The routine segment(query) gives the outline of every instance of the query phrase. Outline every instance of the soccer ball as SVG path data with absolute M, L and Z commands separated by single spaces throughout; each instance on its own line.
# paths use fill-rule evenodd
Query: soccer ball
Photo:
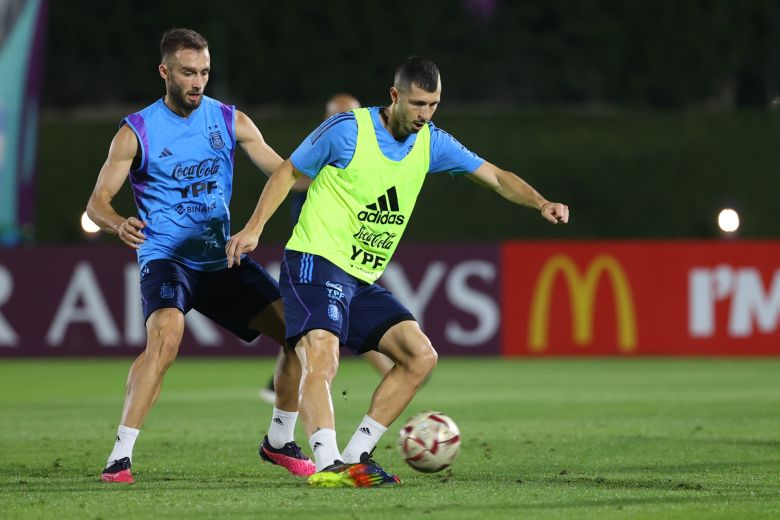
M 419 471 L 429 473 L 437 472 L 449 467 L 460 451 L 460 433 L 459 429 L 453 420 L 440 412 L 432 411 L 425 411 L 410 418 L 399 432 L 398 445 L 402 458 L 413 468 Z

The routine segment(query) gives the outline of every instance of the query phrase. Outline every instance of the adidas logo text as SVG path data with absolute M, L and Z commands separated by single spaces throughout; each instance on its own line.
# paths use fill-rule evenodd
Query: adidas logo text
M 383 224 L 391 224 L 402 225 L 405 221 L 405 215 L 390 212 L 400 212 L 395 185 L 386 191 L 386 193 L 377 198 L 377 202 L 366 205 L 366 209 L 372 211 L 360 211 L 358 214 L 358 220 L 365 222 Z
M 362 211 L 358 213 L 358 219 L 363 222 L 383 224 L 391 224 L 402 225 L 405 221 L 405 216 L 400 214 L 396 214 L 377 212 L 372 212 Z

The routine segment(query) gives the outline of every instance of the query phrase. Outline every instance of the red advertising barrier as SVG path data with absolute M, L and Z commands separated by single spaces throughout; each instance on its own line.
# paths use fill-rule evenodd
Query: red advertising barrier
M 441 355 L 574 356 L 641 356 L 645 355 L 700 356 L 780 355 L 780 241 L 722 242 L 665 241 L 603 242 L 520 242 L 466 245 L 408 245 L 401 247 L 380 281 L 411 309 Z M 138 269 L 131 251 L 120 246 L 0 250 L 0 356 L 134 355 L 144 347 L 145 335 L 138 283 Z M 188 313 L 182 355 L 274 355 L 277 347 L 264 340 L 246 344 L 196 312 Z M 281 249 L 262 246 L 253 256 L 277 277 Z
M 582 356 L 605 355 L 731 356 L 780 355 L 780 242 L 681 242 L 612 242 L 506 243 L 502 249 L 502 330 L 503 354 L 513 356 Z
M 133 252 L 125 247 L 45 247 L 30 249 L 0 249 L 0 356 L 136 355 L 144 348 L 146 336 L 141 308 L 138 267 Z M 404 302 L 425 329 L 438 351 L 443 354 L 469 355 L 500 354 L 499 274 L 498 269 L 499 245 L 472 246 L 466 245 L 409 246 L 400 248 L 381 282 Z M 252 343 L 245 343 L 193 310 L 188 316 L 181 351 L 181 355 L 275 355 L 278 349 L 271 341 L 262 338 Z M 281 248 L 260 247 L 252 256 L 278 278 Z

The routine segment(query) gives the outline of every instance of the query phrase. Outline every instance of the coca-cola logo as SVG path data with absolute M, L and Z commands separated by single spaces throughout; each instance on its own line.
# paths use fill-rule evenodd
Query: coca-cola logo
M 172 177 L 177 180 L 193 180 L 213 176 L 219 173 L 221 158 L 217 157 L 205 158 L 198 163 L 186 165 L 179 163 L 173 168 Z
M 363 226 L 362 226 L 360 230 L 352 236 L 363 244 L 376 249 L 382 249 L 387 250 L 391 249 L 398 234 L 387 232 L 373 233 Z

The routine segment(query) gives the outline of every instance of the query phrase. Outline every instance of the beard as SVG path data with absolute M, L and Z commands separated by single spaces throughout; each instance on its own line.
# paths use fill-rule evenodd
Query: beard
M 202 99 L 202 91 L 198 92 L 198 98 L 194 101 L 187 98 L 187 94 L 184 89 L 174 85 L 169 95 L 172 102 L 178 107 L 184 111 L 190 112 L 196 109 L 200 106 Z

